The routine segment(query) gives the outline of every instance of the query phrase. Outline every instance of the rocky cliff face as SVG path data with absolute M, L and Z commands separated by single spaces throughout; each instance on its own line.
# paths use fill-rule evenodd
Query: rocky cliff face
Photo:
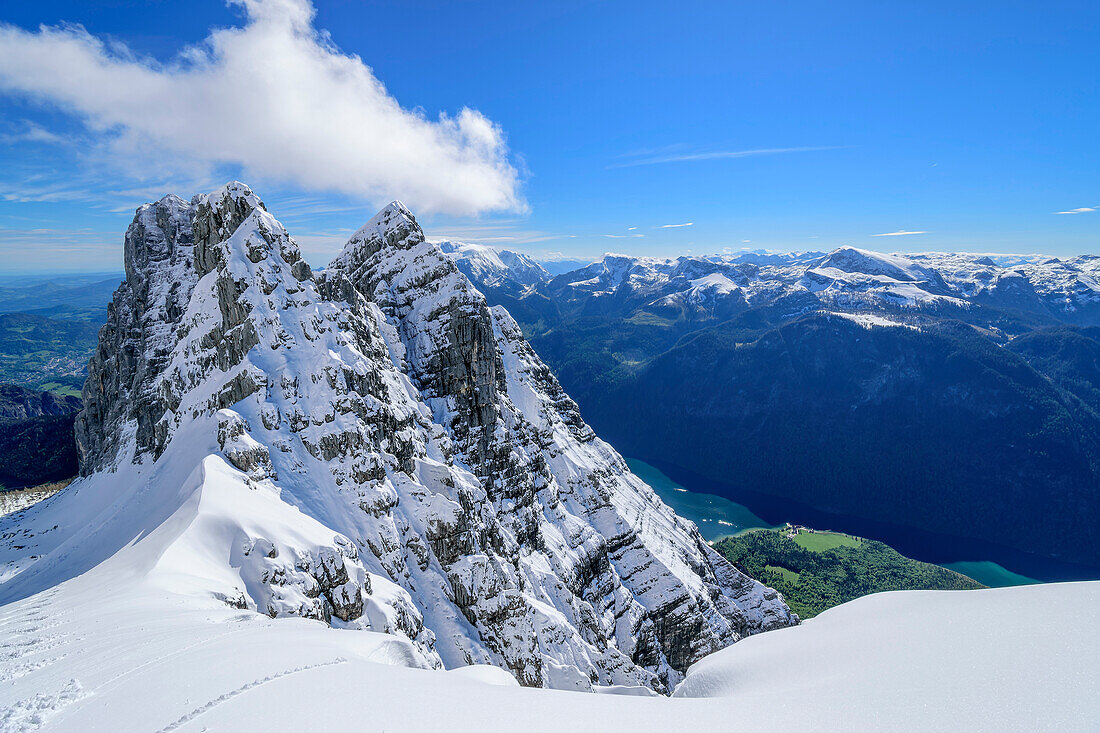
M 247 501 L 274 501 L 270 523 L 242 523 L 230 552 L 235 575 L 209 591 L 228 602 L 275 616 L 300 615 L 407 636 L 430 664 L 492 663 L 507 668 L 525 685 L 580 689 L 617 684 L 666 691 L 694 661 L 747 635 L 797 622 L 777 594 L 740 573 L 710 549 L 693 526 L 675 515 L 580 418 L 578 410 L 502 308 L 492 308 L 437 245 L 427 242 L 409 210 L 392 203 L 355 234 L 328 268 L 315 276 L 286 231 L 246 186 L 236 183 L 188 202 L 172 196 L 140 208 L 126 236 L 127 278 L 115 295 L 89 374 L 76 430 L 84 475 L 113 472 L 153 483 L 207 440 L 214 455 L 203 460 L 205 475 L 237 476 Z
M 125 235 L 124 260 L 127 278 L 109 303 L 107 323 L 101 328 L 98 347 L 89 364 L 89 375 L 82 392 L 85 408 L 76 420 L 76 437 L 83 475 L 109 467 L 121 448 L 126 425 L 134 426 L 134 452 L 139 455 L 152 451 L 155 445 L 154 426 L 168 408 L 156 382 L 176 341 L 175 330 L 198 278 L 193 257 L 192 206 L 178 197 L 169 195 L 157 202 L 140 207 Z

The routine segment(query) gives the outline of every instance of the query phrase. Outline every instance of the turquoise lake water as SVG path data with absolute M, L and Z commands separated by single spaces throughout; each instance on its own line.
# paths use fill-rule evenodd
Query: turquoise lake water
M 943 563 L 943 567 L 956 571 L 990 587 L 1004 587 L 1021 585 L 1036 584 L 1040 581 L 1015 573 L 992 561 L 961 561 L 950 563 Z
M 753 528 L 770 528 L 774 526 L 761 519 L 744 506 L 716 495 L 692 492 L 685 487 L 675 482 L 658 469 L 640 460 L 628 458 L 627 462 L 632 472 L 652 486 L 660 498 L 680 516 L 695 522 L 705 540 L 712 541 Z
M 701 492 L 697 493 L 671 479 L 658 469 L 638 459 L 626 458 L 632 472 L 652 486 L 660 498 L 679 515 L 694 522 L 706 540 L 715 541 L 726 536 L 734 535 L 746 529 L 782 526 L 767 523 L 745 506 L 719 496 Z M 1031 584 L 1041 582 L 1013 572 L 992 561 L 984 560 L 943 563 L 941 566 L 963 574 L 989 587 L 1002 587 Z M 830 529 L 825 526 L 816 529 Z

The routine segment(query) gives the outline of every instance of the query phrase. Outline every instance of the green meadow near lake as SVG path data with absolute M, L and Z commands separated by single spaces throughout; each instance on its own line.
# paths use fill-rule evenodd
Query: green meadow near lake
M 782 529 L 753 530 L 717 541 L 713 546 L 731 562 L 765 584 L 781 592 L 791 608 L 803 619 L 810 618 L 830 608 L 872 593 L 899 590 L 958 590 L 979 589 L 985 586 L 969 577 L 936 565 L 907 558 L 883 543 L 834 532 L 820 532 L 800 527 L 788 526 Z

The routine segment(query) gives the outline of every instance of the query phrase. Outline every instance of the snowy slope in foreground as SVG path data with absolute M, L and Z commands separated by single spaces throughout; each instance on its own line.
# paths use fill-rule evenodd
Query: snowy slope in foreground
M 672 698 L 637 698 L 521 688 L 501 669 L 471 666 L 455 672 L 415 669 L 418 654 L 410 643 L 390 635 L 365 632 L 350 634 L 307 619 L 272 619 L 211 601 L 202 606 L 142 585 L 117 593 L 103 593 L 107 573 L 120 572 L 117 562 L 0 610 L 0 730 L 234 730 L 543 731 L 742 730 L 811 728 L 821 730 L 1095 730 L 1100 722 L 1100 683 L 1093 652 L 1100 647 L 1100 583 L 1078 583 L 966 592 L 913 592 L 873 595 L 829 611 L 803 625 L 752 637 L 697 662 Z

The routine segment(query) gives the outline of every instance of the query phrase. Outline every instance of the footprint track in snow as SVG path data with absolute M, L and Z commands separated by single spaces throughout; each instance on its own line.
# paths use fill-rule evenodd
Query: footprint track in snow
M 63 659 L 65 655 L 57 657 L 48 657 L 40 660 L 20 661 L 16 661 L 4 660 L 7 662 L 0 669 L 0 683 L 13 681 L 33 672 L 48 666 Z
M 240 631 L 235 629 L 218 635 L 206 637 L 173 651 L 159 655 L 154 658 L 126 670 L 102 683 L 97 689 L 101 690 L 109 687 L 149 667 L 160 664 L 197 648 L 217 642 Z
M 55 693 L 38 693 L 31 697 L 20 700 L 8 707 L 0 709 L 0 730 L 10 733 L 37 730 L 65 708 L 87 695 L 78 680 L 72 679 Z
M 306 671 L 346 663 L 346 659 L 339 657 L 331 661 L 309 665 L 305 665 L 268 676 L 245 684 L 212 700 L 204 705 L 196 708 L 167 726 L 159 730 L 158 733 L 170 733 L 212 709 L 246 692 L 282 678 Z

